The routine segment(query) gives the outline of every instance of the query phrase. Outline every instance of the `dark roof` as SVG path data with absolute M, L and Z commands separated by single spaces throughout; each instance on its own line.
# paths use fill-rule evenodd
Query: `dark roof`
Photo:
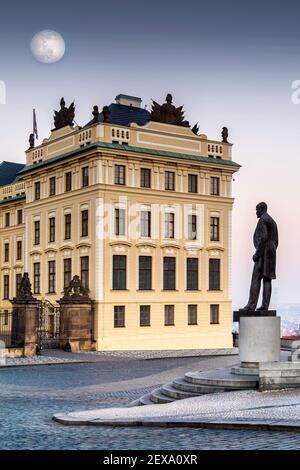
M 16 163 L 3 161 L 0 165 L 0 186 L 4 186 L 9 184 L 13 182 L 15 179 L 17 175 L 17 173 L 23 169 L 25 165 L 23 164 Z
M 132 106 L 128 106 L 120 104 L 112 103 L 109 107 L 110 114 L 109 119 L 111 124 L 121 125 L 124 126 L 129 126 L 133 122 L 141 126 L 145 125 L 150 119 L 150 112 L 145 109 L 140 108 Z M 103 122 L 103 116 L 102 111 L 99 115 L 99 122 Z M 86 126 L 93 124 L 95 121 L 91 120 Z

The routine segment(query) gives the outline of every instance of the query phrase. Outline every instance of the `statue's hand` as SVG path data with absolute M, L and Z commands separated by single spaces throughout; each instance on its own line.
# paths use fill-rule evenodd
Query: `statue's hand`
M 254 262 L 258 261 L 259 257 L 256 253 L 253 255 L 253 260 Z

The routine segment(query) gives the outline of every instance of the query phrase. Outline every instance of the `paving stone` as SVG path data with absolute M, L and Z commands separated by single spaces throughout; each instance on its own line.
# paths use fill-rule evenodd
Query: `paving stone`
M 283 420 L 293 420 L 292 427 L 300 431 L 300 391 L 291 391 L 262 393 L 255 391 L 244 391 L 207 395 L 176 401 L 171 403 L 141 407 L 107 409 L 70 413 L 64 415 L 60 414 L 55 417 L 60 422 L 72 423 L 74 417 L 74 423 L 79 419 L 87 424 L 92 421 L 99 420 L 103 423 L 114 421 L 120 424 L 131 421 L 140 422 L 156 420 L 159 424 L 169 423 L 175 420 L 187 426 L 190 422 L 194 425 L 198 422 L 201 427 L 204 418 L 206 423 L 230 423 L 237 426 L 244 425 L 248 427 L 254 426 L 264 428 L 268 428 L 276 424 L 283 424 Z
M 1 397 L 0 418 L 0 449 L 63 449 L 76 450 L 119 449 L 130 450 L 134 449 L 173 450 L 195 449 L 199 450 L 240 449 L 300 449 L 300 434 L 292 432 L 275 432 L 229 429 L 185 428 L 173 427 L 169 428 L 148 426 L 138 427 L 126 427 L 64 426 L 56 425 L 52 420 L 53 414 L 84 410 L 116 408 L 124 407 L 144 394 L 149 394 L 153 389 L 184 375 L 185 371 L 208 370 L 218 367 L 233 367 L 239 360 L 234 355 L 211 357 L 170 358 L 151 361 L 136 358 L 103 356 L 98 355 L 88 356 L 87 363 L 55 363 L 50 366 L 33 367 L 3 368 L 0 372 L 0 393 Z M 269 413 L 280 401 L 282 392 L 262 392 L 262 396 L 274 393 L 279 400 L 269 405 L 273 408 L 256 403 L 251 396 L 247 396 L 246 408 L 253 406 L 251 413 L 257 418 L 262 413 Z M 290 397 L 289 404 L 276 411 L 287 423 L 294 420 L 295 409 L 299 409 L 299 400 Z M 73 357 L 70 353 L 55 351 L 42 351 L 52 357 Z M 171 417 L 170 422 L 180 420 L 180 414 Z M 200 418 L 205 422 L 210 420 L 210 413 Z M 229 408 L 235 409 L 235 398 L 232 398 Z M 87 355 L 79 353 L 75 356 L 82 360 Z M 170 405 L 152 405 L 157 409 Z M 212 404 L 207 408 L 210 412 L 216 405 Z M 199 418 L 190 414 L 190 420 Z M 151 416 L 147 423 L 151 424 Z M 238 417 L 241 418 L 242 409 Z

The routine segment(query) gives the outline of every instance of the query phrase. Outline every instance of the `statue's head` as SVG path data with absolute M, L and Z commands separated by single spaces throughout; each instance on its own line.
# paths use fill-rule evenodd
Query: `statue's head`
M 172 102 L 172 96 L 169 92 L 169 94 L 167 94 L 166 98 L 166 102 L 171 104 Z
M 266 203 L 264 202 L 260 202 L 262 203 L 257 204 L 256 209 L 256 214 L 259 219 L 264 213 L 266 213 L 268 208 Z

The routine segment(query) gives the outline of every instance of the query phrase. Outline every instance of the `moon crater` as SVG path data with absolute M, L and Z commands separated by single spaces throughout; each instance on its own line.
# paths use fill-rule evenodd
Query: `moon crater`
M 36 60 L 43 63 L 48 64 L 54 63 L 62 59 L 65 53 L 65 42 L 62 36 L 58 32 L 51 30 L 44 30 L 35 34 L 31 41 L 31 49 L 32 53 Z

